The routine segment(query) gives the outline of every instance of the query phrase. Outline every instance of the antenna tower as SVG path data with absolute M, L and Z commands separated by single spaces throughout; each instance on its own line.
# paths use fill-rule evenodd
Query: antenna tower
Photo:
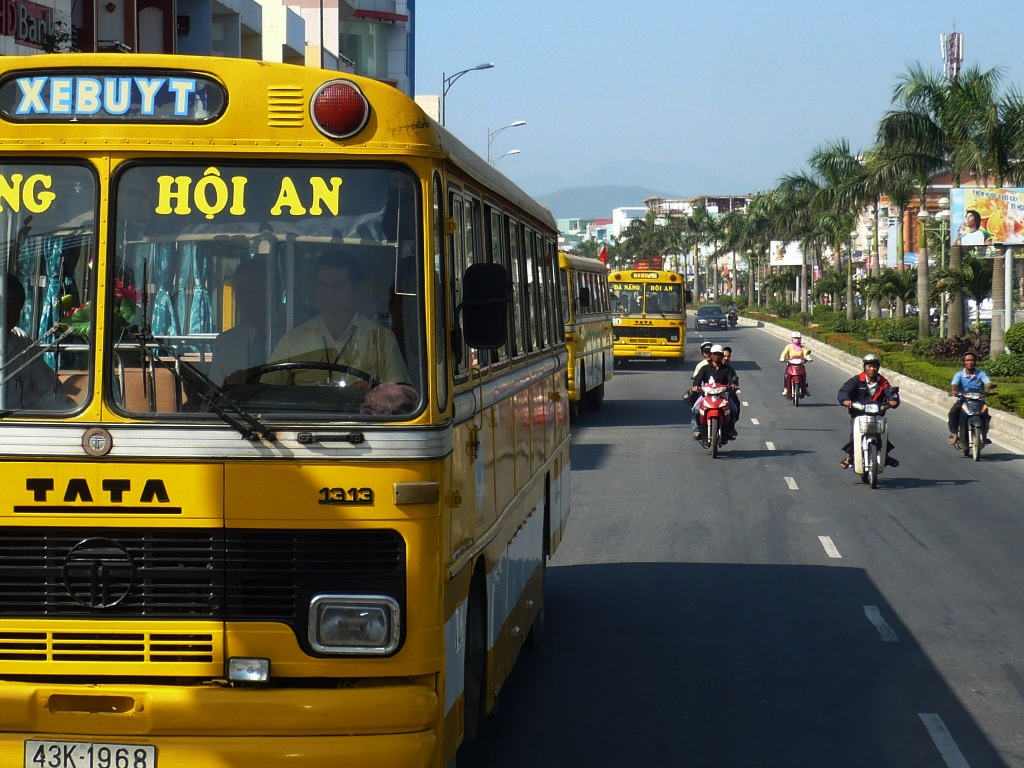
M 946 76 L 949 81 L 953 81 L 958 78 L 963 58 L 963 35 L 957 32 L 955 31 L 949 34 L 940 35 L 940 44 L 945 66 L 944 67 Z

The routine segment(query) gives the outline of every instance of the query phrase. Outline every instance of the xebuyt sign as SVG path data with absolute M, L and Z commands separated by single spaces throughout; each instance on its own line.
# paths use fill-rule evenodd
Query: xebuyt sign
M 16 42 L 40 48 L 46 36 L 51 32 L 53 22 L 53 9 L 25 0 L 0 0 L 0 35 L 14 38 Z

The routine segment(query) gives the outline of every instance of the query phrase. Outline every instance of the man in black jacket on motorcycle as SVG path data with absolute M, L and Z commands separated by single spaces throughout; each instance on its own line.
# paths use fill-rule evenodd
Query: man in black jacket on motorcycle
M 862 412 L 851 407 L 853 402 L 864 404 L 872 402 L 887 402 L 892 409 L 900 405 L 898 393 L 892 391 L 892 384 L 879 372 L 881 360 L 876 353 L 867 353 L 862 359 L 863 371 L 843 384 L 838 393 L 838 402 L 847 408 L 851 418 L 850 439 L 843 449 L 847 455 L 839 466 L 844 469 L 853 466 L 853 419 Z M 899 463 L 892 455 L 893 443 L 888 441 L 888 452 L 885 466 L 898 467 Z
M 724 384 L 729 388 L 730 394 L 739 387 L 739 379 L 733 368 L 723 361 L 724 350 L 721 345 L 716 344 L 711 347 L 710 354 L 710 362 L 694 373 L 692 390 L 696 395 L 696 400 L 692 409 L 694 434 L 695 440 L 698 436 L 700 431 L 697 413 L 700 406 L 702 385 L 713 380 L 717 384 Z M 728 438 L 733 439 L 737 438 L 736 425 L 736 415 L 733 411 L 729 424 L 729 430 Z

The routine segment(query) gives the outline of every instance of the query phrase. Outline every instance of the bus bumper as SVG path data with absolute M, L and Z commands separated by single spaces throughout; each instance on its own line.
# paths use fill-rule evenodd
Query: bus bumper
M 432 687 L 414 684 L 363 689 L 307 689 L 271 690 L 223 688 L 37 685 L 26 683 L 0 683 L 0 766 L 26 766 L 25 741 L 34 740 L 156 746 L 156 768 L 219 768 L 227 766 L 317 768 L 332 765 L 369 765 L 393 768 L 427 768 L 438 761 L 438 698 Z

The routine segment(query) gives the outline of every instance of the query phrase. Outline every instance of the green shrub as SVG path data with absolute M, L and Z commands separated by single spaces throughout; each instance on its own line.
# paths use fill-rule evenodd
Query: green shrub
M 924 339 L 915 339 L 911 342 L 910 349 L 911 353 L 916 357 L 923 358 L 930 358 L 935 356 L 934 351 L 936 346 L 940 340 L 938 337 L 931 336 Z
M 1008 353 L 1004 353 L 989 361 L 985 361 L 982 367 L 989 376 L 1008 377 L 1024 377 L 1024 354 Z
M 781 318 L 788 318 L 798 313 L 800 308 L 798 304 L 787 302 L 781 299 L 772 299 L 769 303 L 767 309 L 769 313 Z
M 948 390 L 951 379 L 956 370 L 956 367 L 923 360 L 908 353 L 896 353 L 883 356 L 883 366 L 921 382 L 944 390 Z
M 1012 353 L 1018 355 L 1024 355 L 1024 322 L 1011 325 L 1004 333 L 1004 342 L 1008 350 Z
M 820 324 L 825 320 L 830 318 L 835 315 L 835 313 L 831 306 L 824 304 L 815 304 L 812 308 L 812 315 L 815 321 Z
M 944 360 L 960 361 L 964 353 L 971 351 L 975 352 L 980 360 L 988 356 L 990 348 L 990 343 L 988 339 L 977 340 L 972 336 L 953 336 L 946 339 L 941 339 L 934 345 L 933 354 L 937 359 Z

